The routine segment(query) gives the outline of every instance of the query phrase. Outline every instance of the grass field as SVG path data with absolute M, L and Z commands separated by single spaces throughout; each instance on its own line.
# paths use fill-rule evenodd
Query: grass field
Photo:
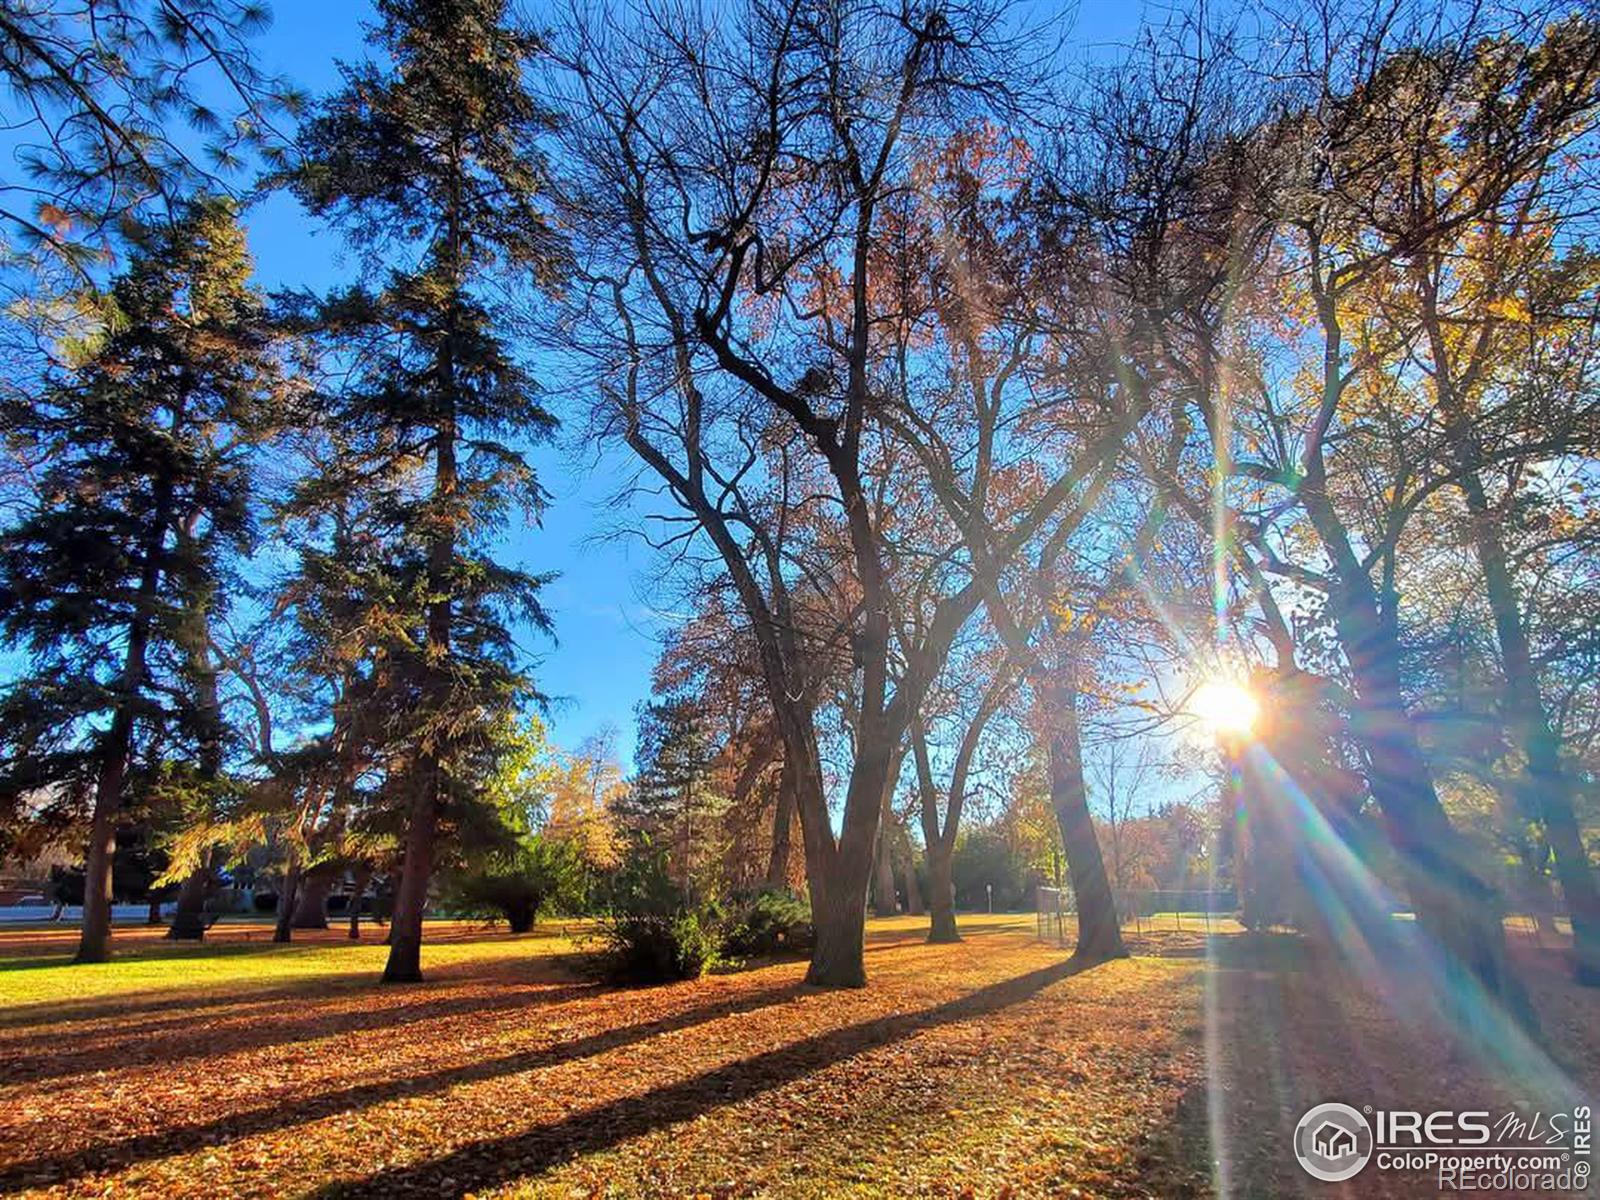
M 442 923 L 430 928 L 424 986 L 376 988 L 383 946 L 348 943 L 338 931 L 272 947 L 265 925 L 222 925 L 204 947 L 175 947 L 142 930 L 119 931 L 118 960 L 99 967 L 64 966 L 71 931 L 0 931 L 0 1190 L 43 1195 L 990 1196 L 1180 1196 L 1209 1194 L 1218 1179 L 1239 1195 L 1293 1195 L 1303 1184 L 1283 1139 L 1304 1106 L 1330 1097 L 1429 1098 L 1444 1088 L 1487 1099 L 1505 1080 L 1470 1044 L 1406 1014 L 1403 994 L 1377 996 L 1291 940 L 1157 929 L 1136 940 L 1136 957 L 1075 974 L 1061 949 L 1034 939 L 1032 917 L 968 917 L 960 946 L 925 946 L 919 918 L 872 922 L 868 955 L 871 987 L 841 994 L 804 987 L 802 963 L 780 963 L 654 989 L 610 989 L 583 976 L 571 928 L 553 924 L 525 937 Z M 1594 998 L 1564 984 L 1551 961 L 1527 959 L 1553 1052 L 1574 1080 L 1595 1081 Z

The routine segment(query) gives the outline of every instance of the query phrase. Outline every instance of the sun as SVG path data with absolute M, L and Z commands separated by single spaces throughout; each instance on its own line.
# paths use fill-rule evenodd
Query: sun
M 1242 737 L 1251 733 L 1260 714 L 1260 702 L 1247 688 L 1232 680 L 1211 680 L 1199 686 L 1191 696 L 1188 707 L 1191 714 L 1198 718 L 1214 736 Z

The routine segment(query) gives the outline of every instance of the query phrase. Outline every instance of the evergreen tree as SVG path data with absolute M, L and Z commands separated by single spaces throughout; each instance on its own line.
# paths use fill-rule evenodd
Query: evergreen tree
M 490 284 L 512 277 L 553 282 L 562 264 L 562 244 L 543 213 L 544 160 L 537 143 L 551 119 L 523 87 L 523 72 L 538 44 L 509 26 L 504 0 L 381 0 L 371 40 L 389 63 L 344 67 L 344 85 L 308 124 L 293 188 L 313 213 L 331 220 L 388 275 L 381 288 L 358 287 L 327 301 L 319 310 L 322 330 L 351 365 L 328 415 L 354 443 L 355 452 L 320 482 L 324 490 L 361 489 L 385 533 L 387 615 L 374 640 L 373 706 L 402 770 L 395 794 L 405 796 L 404 864 L 396 901 L 386 982 L 419 980 L 422 921 L 438 840 L 471 810 L 515 726 L 514 711 L 534 694 L 507 625 L 516 618 L 543 625 L 536 578 L 496 563 L 489 545 L 515 503 L 537 513 L 544 496 L 521 451 L 500 438 L 544 436 L 555 424 L 504 339 L 514 308 Z
M 672 877 L 688 896 L 695 893 L 699 873 L 718 846 L 719 820 L 724 804 L 712 785 L 712 766 L 717 754 L 695 701 L 682 697 L 668 697 L 639 706 L 638 753 L 639 770 L 627 797 L 618 807 L 620 820 L 665 849 Z
M 6 752 L 0 793 L 13 799 L 40 792 L 92 805 L 80 962 L 103 961 L 109 953 L 112 857 L 139 749 L 180 737 L 192 745 L 206 738 L 190 672 L 194 636 L 215 601 L 221 559 L 231 549 L 243 549 L 250 535 L 248 439 L 278 378 L 262 307 L 248 281 L 252 265 L 233 207 L 223 200 L 194 201 L 181 221 L 150 235 L 102 301 L 104 323 L 38 396 L 18 401 L 5 416 L 18 452 L 39 464 L 35 491 L 15 522 L 0 535 L 0 635 L 31 658 L 31 669 L 10 684 L 0 702 L 0 744 Z
M 128 222 L 163 220 L 181 213 L 187 193 L 218 188 L 221 177 L 238 169 L 251 151 L 273 160 L 282 152 L 274 121 L 299 109 L 300 97 L 283 82 L 260 71 L 249 41 L 271 22 L 265 5 L 248 0 L 0 0 L 0 125 L 7 130 L 7 160 L 17 169 L 14 176 L 0 176 L 0 264 L 65 262 L 83 271 L 97 259 Z

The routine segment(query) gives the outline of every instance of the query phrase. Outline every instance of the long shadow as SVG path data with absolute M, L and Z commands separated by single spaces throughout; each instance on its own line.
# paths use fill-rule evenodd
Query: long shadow
M 220 992 L 213 988 L 202 991 L 199 984 L 108 996 L 74 1005 L 49 1001 L 17 1006 L 0 1015 L 0 1029 L 28 1026 L 50 1027 L 155 1013 L 168 1014 L 180 1004 L 184 1014 L 171 1020 L 188 1022 L 195 1011 L 311 996 L 324 997 L 370 990 L 377 974 L 352 974 L 348 967 L 331 963 L 327 971 L 309 972 L 283 984 L 252 986 L 246 979 Z M 538 955 L 526 961 L 535 968 L 525 973 L 502 961 L 491 964 L 455 963 L 428 968 L 428 983 L 458 982 L 480 978 L 520 984 L 572 983 L 575 972 L 563 963 L 569 956 Z M 254 952 L 291 953 L 316 947 L 268 948 L 254 945 Z
M 253 953 L 270 952 L 283 953 L 317 948 L 318 943 L 273 947 L 267 942 L 223 942 L 211 943 L 150 941 L 116 948 L 121 952 L 112 961 L 147 962 L 160 962 L 194 958 L 232 957 Z M 73 965 L 74 946 L 68 945 L 58 949 L 0 956 L 0 972 L 14 972 L 65 967 Z
M 1141 1184 L 1149 1189 L 1147 1194 L 1160 1196 L 1168 1200 L 1199 1200 L 1219 1193 L 1213 1175 L 1208 1085 L 1202 1082 L 1185 1089 L 1168 1119 L 1142 1137 L 1132 1152 L 1140 1170 Z M 1247 1191 L 1243 1195 L 1275 1195 L 1273 1191 Z
M 194 1011 L 261 1003 L 310 995 L 325 996 L 357 991 L 371 985 L 372 979 L 350 977 L 346 971 L 333 970 L 326 974 L 309 974 L 291 983 L 253 987 L 243 980 L 237 990 L 203 993 L 194 985 L 132 993 L 73 1004 L 45 1001 L 17 1006 L 0 1015 L 0 1029 L 27 1027 L 47 1028 L 155 1013 L 171 1014 L 176 1006 L 183 1005 L 186 1021 Z M 132 1001 L 133 994 L 144 998 Z
M 472 1143 L 443 1156 L 411 1166 L 389 1168 L 359 1180 L 327 1185 L 312 1194 L 319 1197 L 388 1197 L 415 1192 L 460 1195 L 542 1173 L 566 1161 L 610 1147 L 634 1137 L 764 1093 L 859 1054 L 899 1041 L 923 1030 L 987 1015 L 1019 1002 L 1083 969 L 1069 960 L 999 983 L 927 1010 L 884 1017 L 805 1039 L 643 1094 L 622 1099 L 516 1136 Z
M 926 929 L 919 928 L 914 930 L 868 931 L 864 953 L 877 954 L 914 949 L 928 945 Z M 963 938 L 985 934 L 1022 932 L 1017 925 L 1002 922 L 987 922 L 983 921 L 963 922 L 958 920 L 958 930 Z
M 801 993 L 803 984 L 789 985 L 684 1010 L 651 1021 L 621 1027 L 562 1043 L 416 1076 L 359 1085 L 203 1122 L 169 1128 L 86 1147 L 72 1152 L 21 1161 L 0 1168 L 0 1193 L 122 1167 L 143 1161 L 222 1144 L 399 1099 L 435 1094 L 458 1086 L 550 1067 L 597 1055 L 722 1018 L 780 1004 Z
M 337 1000 L 371 991 L 371 979 L 310 977 L 300 983 L 276 987 L 264 986 L 251 990 L 247 984 L 235 994 L 219 998 L 215 993 L 197 993 L 186 990 L 167 990 L 156 993 L 161 999 L 128 1003 L 103 1002 L 62 1010 L 51 1002 L 28 1006 L 23 1017 L 11 1012 L 0 1018 L 0 1049 L 27 1048 L 42 1045 L 60 1045 L 65 1038 L 105 1036 L 136 1037 L 180 1026 L 193 1026 L 199 1013 L 214 1008 L 232 1009 L 228 1016 L 243 1016 L 288 999 Z M 101 1028 L 79 1031 L 72 1027 L 93 1022 L 112 1022 Z M 15 1027 L 37 1031 L 5 1037 L 2 1031 Z M 161 1014 L 134 1022 L 127 1019 L 151 1013 Z
M 538 1008 L 600 993 L 600 984 L 572 985 L 535 992 L 513 992 L 500 996 L 467 995 L 421 1000 L 417 1002 L 334 1013 L 304 1011 L 283 1019 L 266 1018 L 234 1030 L 213 1030 L 200 1037 L 193 1030 L 193 1015 L 182 1020 L 189 1027 L 132 1040 L 120 1029 L 113 1045 L 70 1046 L 70 1034 L 27 1040 L 46 1048 L 15 1054 L 13 1042 L 0 1069 L 0 1082 L 9 1084 L 61 1078 L 108 1069 L 119 1069 L 155 1063 L 166 1064 L 379 1028 L 387 1028 L 469 1013 Z

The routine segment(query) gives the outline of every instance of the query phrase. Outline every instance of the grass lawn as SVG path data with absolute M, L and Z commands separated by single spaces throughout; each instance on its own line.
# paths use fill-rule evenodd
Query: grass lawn
M 571 931 L 555 924 L 523 937 L 441 923 L 430 927 L 424 986 L 376 988 L 383 946 L 348 943 L 338 930 L 275 948 L 264 925 L 220 925 L 204 947 L 174 947 L 141 930 L 118 931 L 118 960 L 104 966 L 64 967 L 71 931 L 0 931 L 0 1190 L 46 1195 L 983 1196 L 1176 1196 L 1210 1194 L 1215 1176 L 1235 1195 L 1313 1194 L 1284 1147 L 1300 1110 L 1326 1098 L 1485 1103 L 1506 1086 L 1503 1065 L 1403 1009 L 1403 971 L 1388 996 L 1289 941 L 1153 928 L 1136 943 L 1138 956 L 1074 975 L 1061 949 L 1035 941 L 1031 917 L 970 916 L 961 946 L 924 946 L 920 918 L 871 922 L 867 990 L 824 993 L 802 985 L 803 964 L 787 962 L 649 990 L 606 988 L 575 972 Z M 1595 998 L 1565 984 L 1546 952 L 1523 946 L 1554 1061 L 1586 1086 L 1598 1079 Z

